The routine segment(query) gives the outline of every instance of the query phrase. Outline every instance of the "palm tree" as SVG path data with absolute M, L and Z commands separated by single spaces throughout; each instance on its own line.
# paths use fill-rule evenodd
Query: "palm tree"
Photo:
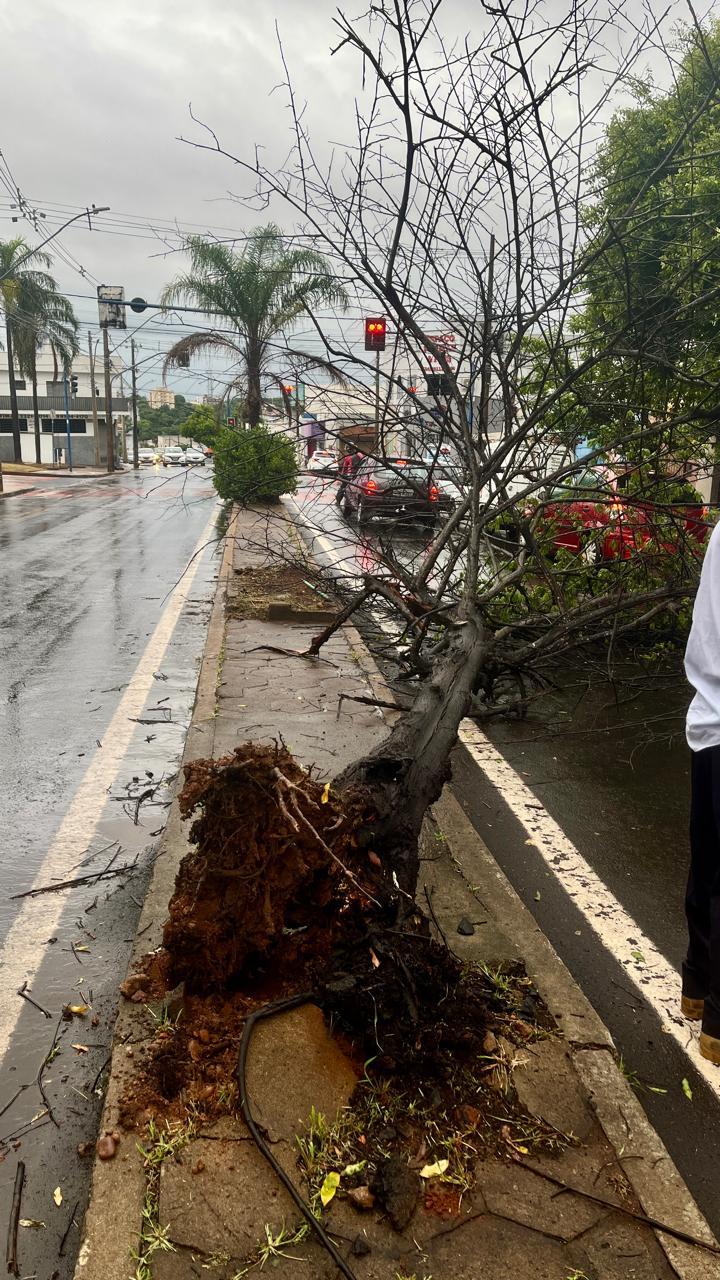
M 272 366 L 278 363 L 278 347 L 298 319 L 323 304 L 345 309 L 348 302 L 347 292 L 329 275 L 326 258 L 311 249 L 288 249 L 281 229 L 272 224 L 253 230 L 240 253 L 226 245 L 196 237 L 187 238 L 185 247 L 190 256 L 190 267 L 164 289 L 161 300 L 168 310 L 174 302 L 197 306 L 209 316 L 227 322 L 232 328 L 191 333 L 174 345 L 164 361 L 164 376 L 170 367 L 186 367 L 190 356 L 202 352 L 227 352 L 238 359 L 242 369 L 234 385 L 244 382 L 246 415 L 251 426 L 257 425 L 261 419 L 264 383 L 283 384 Z M 342 382 L 342 377 L 331 363 L 314 354 L 284 348 L 296 368 L 321 368 Z
M 67 371 L 79 350 L 77 335 L 78 323 L 71 304 L 65 297 L 53 290 L 28 288 L 26 292 L 27 321 L 14 337 L 16 359 L 19 371 L 31 380 L 32 392 L 36 463 L 41 463 L 41 433 L 39 412 L 37 378 L 37 355 L 42 346 L 47 344 L 53 356 L 55 382 L 60 367 Z
M 6 346 L 10 396 L 14 460 L 20 462 L 22 458 L 15 369 L 15 347 L 17 338 L 22 339 L 22 335 L 31 315 L 32 300 L 42 292 L 55 292 L 55 281 L 45 271 L 37 268 L 49 268 L 51 260 L 47 254 L 39 250 L 32 252 L 32 257 L 26 257 L 31 248 L 21 236 L 7 241 L 0 241 L 0 307 L 4 313 Z

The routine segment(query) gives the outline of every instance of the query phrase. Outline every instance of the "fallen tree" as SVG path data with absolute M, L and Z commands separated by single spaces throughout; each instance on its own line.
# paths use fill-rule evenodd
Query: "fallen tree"
M 621 207 L 602 217 L 603 169 L 595 167 L 604 119 L 626 98 L 645 56 L 673 61 L 661 20 L 579 0 L 559 19 L 542 3 L 481 5 L 475 29 L 460 40 L 443 0 L 380 0 L 363 19 L 336 14 L 337 56 L 354 55 L 360 68 L 355 137 L 338 164 L 315 150 L 283 53 L 293 146 L 285 164 L 234 155 L 208 127 L 200 146 L 231 159 L 246 185 L 238 198 L 253 208 L 283 201 L 312 245 L 323 251 L 345 293 L 389 318 L 390 352 L 380 366 L 380 433 L 369 454 L 400 476 L 397 453 L 423 454 L 433 476 L 448 450 L 455 470 L 458 497 L 426 543 L 408 558 L 390 538 L 378 538 L 375 567 L 346 602 L 342 619 L 375 601 L 395 623 L 397 672 L 416 696 L 382 747 L 346 769 L 336 784 L 367 789 L 374 804 L 373 832 L 394 875 L 398 903 L 416 890 L 418 833 L 425 813 L 448 777 L 448 761 L 463 715 L 523 714 L 541 689 L 563 678 L 569 664 L 592 657 L 609 673 L 637 637 L 642 650 L 682 640 L 707 529 L 668 496 L 670 482 L 713 453 L 720 408 L 716 373 L 710 362 L 687 358 L 698 297 L 688 306 L 686 285 L 704 289 L 696 261 L 666 263 L 661 321 L 651 291 L 639 299 L 628 270 L 626 308 L 617 302 L 624 283 L 618 264 L 642 253 L 653 192 L 675 166 L 687 172 L 702 144 L 704 118 L 719 109 L 720 80 L 691 7 L 684 51 L 694 42 L 705 76 L 687 111 L 676 112 L 668 135 Z M 360 354 L 335 321 L 308 310 L 324 358 L 372 402 L 373 358 Z M 674 331 L 687 338 L 671 368 L 675 386 L 693 390 L 650 420 L 648 386 L 658 358 L 657 324 L 668 324 L 668 298 L 675 298 Z M 573 539 L 573 484 L 594 465 L 597 520 Z M 589 286 L 596 294 L 604 272 L 612 276 L 614 304 L 599 326 L 584 305 Z M 623 416 L 607 413 L 613 368 L 625 395 Z M 408 381 L 411 370 L 430 372 L 426 395 Z M 341 414 L 325 431 L 342 438 Z M 312 646 L 316 654 L 333 631 L 330 626 Z

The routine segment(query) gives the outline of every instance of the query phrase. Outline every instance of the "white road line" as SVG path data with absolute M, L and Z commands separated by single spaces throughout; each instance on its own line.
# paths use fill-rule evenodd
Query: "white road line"
M 90 845 L 106 804 L 108 791 L 117 777 L 137 726 L 133 718 L 141 715 L 153 684 L 153 674 L 161 665 L 181 612 L 191 590 L 202 560 L 200 553 L 208 542 L 218 513 L 214 509 L 193 552 L 189 568 L 174 591 L 151 636 L 129 684 L 103 736 L 103 747 L 88 768 L 36 875 L 32 888 L 69 877 L 69 871 Z M 5 994 L 0 1009 L 0 1066 L 6 1055 L 23 1003 L 9 998 L 26 980 L 31 985 L 45 955 L 47 941 L 57 928 L 67 895 L 66 891 L 40 897 L 25 899 L 0 948 L 0 990 Z
M 578 909 L 602 945 L 623 967 L 629 980 L 642 998 L 658 1015 L 664 1032 L 672 1036 L 716 1094 L 720 1097 L 720 1071 L 700 1055 L 696 1036 L 691 1025 L 679 1014 L 680 978 L 676 970 L 626 911 L 522 779 L 483 732 L 470 721 L 463 721 L 459 738 L 525 831 L 532 844 Z
M 715 1094 L 720 1098 L 720 1070 L 699 1055 L 698 1029 L 680 1016 L 680 975 L 628 913 L 498 749 L 472 721 L 466 719 L 460 726 L 459 739 L 521 825 L 551 872 L 574 903 L 601 944 L 622 966 L 639 995 L 658 1015 L 664 1032 L 671 1036 Z M 327 538 L 316 533 L 298 505 L 294 504 L 313 537 L 338 568 L 347 571 L 342 559 Z

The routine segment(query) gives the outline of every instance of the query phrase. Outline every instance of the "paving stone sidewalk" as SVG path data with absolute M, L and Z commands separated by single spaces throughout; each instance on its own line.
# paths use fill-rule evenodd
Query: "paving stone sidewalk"
M 718 1257 L 656 1233 L 622 1210 L 649 1213 L 680 1230 L 713 1240 L 668 1156 L 617 1069 L 608 1033 L 502 876 L 448 790 L 425 829 L 420 883 L 440 926 L 461 958 L 489 963 L 523 960 L 552 1014 L 557 1013 L 558 1034 L 519 1050 L 513 1044 L 501 1045 L 518 1097 L 528 1113 L 574 1136 L 577 1142 L 557 1155 L 487 1159 L 478 1170 L 476 1183 L 463 1197 L 459 1217 L 448 1219 L 427 1211 L 421 1193 L 406 1231 L 395 1232 L 381 1213 L 361 1213 L 339 1194 L 326 1213 L 326 1224 L 359 1280 L 672 1280 L 720 1280 Z M 228 608 L 213 717 L 206 717 L 193 737 L 193 753 L 221 756 L 249 738 L 268 742 L 281 736 L 301 761 L 332 775 L 389 732 L 384 712 L 339 695 L 388 696 L 356 631 L 346 627 L 324 647 L 322 661 L 298 657 L 320 626 L 233 617 L 243 569 L 288 550 L 294 535 L 281 522 L 242 512 L 233 528 L 235 548 L 228 585 Z M 162 1163 L 158 1215 L 172 1249 L 153 1255 L 152 1280 L 232 1280 L 269 1273 L 281 1280 L 329 1280 L 339 1274 L 331 1259 L 313 1239 L 278 1249 L 262 1269 L 257 1263 L 257 1247 L 299 1227 L 303 1219 L 239 1121 L 229 1117 L 201 1131 L 175 1158 Z M 247 1081 L 251 1103 L 281 1165 L 300 1187 L 296 1141 L 314 1108 L 332 1121 L 350 1100 L 358 1074 L 329 1033 L 317 1008 L 309 1004 L 258 1026 L 250 1052 Z M 112 1197 L 112 1171 L 102 1170 L 104 1194 Z M 77 1276 L 103 1275 L 96 1263 Z M 463 918 L 474 923 L 469 934 L 456 928 Z M 558 1181 L 588 1195 L 560 1192 Z

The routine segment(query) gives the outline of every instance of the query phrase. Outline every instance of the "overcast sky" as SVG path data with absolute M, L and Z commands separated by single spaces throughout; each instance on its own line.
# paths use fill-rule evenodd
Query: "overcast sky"
M 143 222 L 157 220 L 241 231 L 265 219 L 229 202 L 227 190 L 241 186 L 229 162 L 177 142 L 178 135 L 200 137 L 188 114 L 188 105 L 218 131 L 229 150 L 246 155 L 256 141 L 284 147 L 288 121 L 281 92 L 272 93 L 282 77 L 275 27 L 277 21 L 298 83 L 310 99 L 311 119 L 328 134 L 327 122 L 347 118 L 355 85 L 348 83 L 349 62 L 329 58 L 334 7 L 330 0 L 121 0 L 31 0 L 25 4 L 0 0 L 0 46 L 3 50 L 3 73 L 0 79 L 0 148 L 22 193 L 47 214 L 51 226 L 63 221 L 60 206 L 110 205 L 107 221 L 128 213 Z M 95 283 L 124 284 L 128 298 L 140 294 L 151 300 L 178 267 L 178 259 L 156 257 L 165 249 L 148 226 L 114 225 L 115 234 L 89 233 L 85 224 L 62 235 L 62 242 L 94 278 L 86 280 L 56 257 L 52 268 L 62 289 L 69 294 L 94 293 Z M 21 234 L 37 240 L 27 222 L 11 223 L 10 196 L 0 187 L 0 238 Z M 96 303 L 74 298 L 81 321 L 97 322 Z M 159 382 L 150 363 L 143 386 Z M 169 339 L 145 340 L 145 353 Z
M 178 267 L 178 257 L 160 257 L 166 248 L 153 234 L 153 223 L 179 221 L 183 227 L 243 230 L 264 219 L 227 200 L 227 193 L 244 185 L 228 160 L 183 145 L 177 135 L 202 136 L 189 118 L 188 105 L 214 128 L 230 151 L 245 156 L 259 140 L 279 157 L 286 144 L 289 121 L 283 91 L 272 92 L 282 77 L 275 27 L 277 21 L 300 96 L 309 98 L 308 122 L 315 138 L 324 141 L 348 136 L 360 74 L 356 59 L 346 53 L 332 59 L 334 0 L 61 0 L 0 0 L 0 46 L 3 52 L 0 86 L 0 148 L 22 193 L 47 214 L 47 226 L 57 225 L 80 205 L 110 205 L 104 231 L 90 233 L 85 226 L 64 232 L 61 242 L 88 272 L 88 279 L 56 257 L 52 270 L 67 294 L 94 294 L 96 282 L 124 285 L 127 298 L 140 294 L 151 300 Z M 452 22 L 470 30 L 483 14 L 479 0 L 446 0 Z M 38 239 L 26 222 L 11 223 L 10 195 L 0 187 L 0 238 L 19 233 Z M 146 354 L 170 342 L 168 329 L 150 339 L 152 323 L 138 336 Z M 97 324 L 95 302 L 73 298 L 82 322 Z M 157 362 L 143 369 L 142 388 L 158 384 Z M 188 390 L 201 390 L 196 374 L 188 380 Z M 566 8 L 565 0 L 548 0 L 550 5 Z

